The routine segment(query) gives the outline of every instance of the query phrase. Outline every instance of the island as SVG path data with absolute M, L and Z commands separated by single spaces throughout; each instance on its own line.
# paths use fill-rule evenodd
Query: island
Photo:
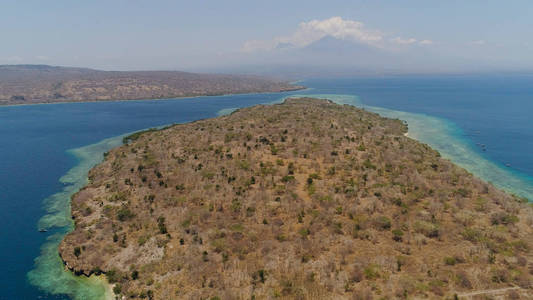
M 32 104 L 43 103 L 124 100 L 174 98 L 231 94 L 275 92 L 298 90 L 304 87 L 274 79 L 255 76 L 216 74 L 201 74 L 173 71 L 104 71 L 82 68 L 59 67 L 43 65 L 0 65 L 0 105 Z
M 407 124 L 348 105 L 339 105 L 327 100 L 301 98 L 274 105 L 262 105 L 240 109 L 229 115 L 137 133 L 123 139 L 125 144 L 106 153 L 104 161 L 89 172 L 89 184 L 73 196 L 71 206 L 75 229 L 65 237 L 58 249 L 66 268 L 79 275 L 105 274 L 117 297 L 127 299 L 386 299 L 418 298 L 451 299 L 472 296 L 500 296 L 513 299 L 532 296 L 533 248 L 533 210 L 528 201 L 501 191 L 441 157 L 437 151 L 406 136 Z

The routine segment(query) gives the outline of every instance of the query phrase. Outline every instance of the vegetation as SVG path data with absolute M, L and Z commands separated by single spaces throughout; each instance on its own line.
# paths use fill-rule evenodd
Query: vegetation
M 258 92 L 276 92 L 294 90 L 303 88 L 285 82 L 253 76 L 244 76 L 212 74 L 197 74 L 173 71 L 109 72 L 89 69 L 57 67 L 41 65 L 0 65 L 0 105 L 87 101 L 99 101 L 141 99 L 151 99 L 185 97 Z
M 440 157 L 436 151 L 405 136 L 406 125 L 356 108 L 314 99 L 291 99 L 280 105 L 248 107 L 227 116 L 174 126 L 137 135 L 126 144 L 109 152 L 104 162 L 90 171 L 91 182 L 73 197 L 72 206 L 75 228 L 60 245 L 60 256 L 73 271 L 88 275 L 100 269 L 115 286 L 116 292 L 129 299 L 351 299 L 452 299 L 464 292 L 513 287 L 518 295 L 531 294 L 533 259 L 530 253 L 533 241 L 533 208 L 526 202 L 498 190 Z

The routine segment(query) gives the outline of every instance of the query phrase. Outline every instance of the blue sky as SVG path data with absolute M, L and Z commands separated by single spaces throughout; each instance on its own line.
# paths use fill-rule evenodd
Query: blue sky
M 98 1 L 74 1 L 70 0 L 26 1 L 3 0 L 0 4 L 0 29 L 2 45 L 0 49 L 0 64 L 37 63 L 126 70 L 139 69 L 205 69 L 226 64 L 238 64 L 240 58 L 245 57 L 249 63 L 270 62 L 271 54 L 264 55 L 281 42 L 295 43 L 294 35 L 302 32 L 301 24 L 315 21 L 312 35 L 339 34 L 344 40 L 347 36 L 337 31 L 339 26 L 322 32 L 322 22 L 335 17 L 340 18 L 340 26 L 361 28 L 363 39 L 368 32 L 380 38 L 381 42 L 372 46 L 393 51 L 401 44 L 403 53 L 423 51 L 413 47 L 426 40 L 424 53 L 431 52 L 432 58 L 448 57 L 463 61 L 475 59 L 480 67 L 510 70 L 533 69 L 533 2 L 528 0 L 498 1 L 485 0 L 441 1 L 422 0 L 386 1 L 375 0 L 329 1 L 147 1 L 136 0 Z M 360 42 L 361 34 L 348 36 L 353 42 Z M 315 40 L 310 39 L 293 46 L 304 47 Z M 251 42 L 265 49 L 246 48 Z

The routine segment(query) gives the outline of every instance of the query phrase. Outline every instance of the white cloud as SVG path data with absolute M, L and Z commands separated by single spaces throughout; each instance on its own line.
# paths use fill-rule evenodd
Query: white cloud
M 392 38 L 390 41 L 397 44 L 404 45 L 408 45 L 416 43 L 418 41 L 414 38 L 412 38 L 404 39 L 400 37 L 395 37 L 397 38 Z
M 296 30 L 291 35 L 277 37 L 270 40 L 251 40 L 244 43 L 241 50 L 245 52 L 280 50 L 291 48 L 299 48 L 304 47 L 327 36 L 343 40 L 348 40 L 366 44 L 374 47 L 381 48 L 389 47 L 394 48 L 398 45 L 430 45 L 434 42 L 428 39 L 418 40 L 414 38 L 388 37 L 379 30 L 366 28 L 362 22 L 351 20 L 346 20 L 338 16 L 322 20 L 315 20 L 300 23 Z
M 37 60 L 41 60 L 44 61 L 49 60 L 49 57 L 41 55 L 39 55 L 35 57 Z
M 292 35 L 288 36 L 274 38 L 273 40 L 267 41 L 256 40 L 248 41 L 243 45 L 242 50 L 248 52 L 260 50 L 271 50 L 276 48 L 280 45 L 291 45 L 297 47 L 304 47 L 327 36 L 331 36 L 340 39 L 351 40 L 360 42 L 371 45 L 377 46 L 383 39 L 383 34 L 376 30 L 372 30 L 365 28 L 364 24 L 360 22 L 351 20 L 345 20 L 340 17 L 334 17 L 324 20 L 315 20 L 300 23 L 297 29 Z
M 380 41 L 384 38 L 379 31 L 366 29 L 363 23 L 357 21 L 345 20 L 340 17 L 332 17 L 332 18 L 320 21 L 321 20 L 312 20 L 314 21 L 300 23 L 298 30 L 295 33 L 290 39 L 292 43 L 298 46 L 304 46 L 322 38 L 326 36 L 331 36 L 340 39 L 348 39 L 372 44 Z
M 378 48 L 387 48 L 396 49 L 398 45 L 403 46 L 418 45 L 425 46 L 432 45 L 434 42 L 428 39 L 419 40 L 415 38 L 407 38 L 388 36 L 379 30 L 366 28 L 362 22 L 351 20 L 346 20 L 340 17 L 334 17 L 324 20 L 315 20 L 300 23 L 294 32 L 290 35 L 277 37 L 270 40 L 251 40 L 244 43 L 241 50 L 245 52 L 253 52 L 262 51 L 281 50 L 293 48 L 302 48 L 327 36 L 343 40 L 348 40 L 366 44 Z
M 275 41 L 266 41 L 256 40 L 252 40 L 250 41 L 246 41 L 242 47 L 243 52 L 254 52 L 260 50 L 269 50 L 274 49 L 276 45 Z
M 472 41 L 468 44 L 472 45 L 481 46 L 486 44 L 486 41 L 484 40 L 474 40 L 476 41 Z
M 411 45 L 416 44 L 425 46 L 434 44 L 432 40 L 425 39 L 423 40 L 418 40 L 414 38 L 406 38 L 396 37 L 391 39 L 390 38 L 390 42 L 394 44 L 403 45 Z
M 19 62 L 23 61 L 23 58 L 19 56 L 12 56 L 5 59 L 9 62 Z

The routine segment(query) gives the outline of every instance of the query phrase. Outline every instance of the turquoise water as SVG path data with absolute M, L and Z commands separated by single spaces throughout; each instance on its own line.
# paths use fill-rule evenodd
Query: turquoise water
M 529 77 L 507 78 L 488 77 L 479 78 L 429 78 L 317 79 L 303 82 L 311 89 L 291 93 L 238 95 L 157 101 L 140 101 L 0 107 L 0 217 L 4 221 L 0 249 L 4 270 L 0 275 L 1 299 L 97 299 L 105 297 L 106 291 L 101 281 L 95 278 L 76 277 L 64 269 L 57 253 L 57 244 L 72 227 L 69 202 L 70 196 L 86 183 L 88 170 L 100 161 L 104 152 L 120 144 L 123 133 L 169 124 L 186 122 L 229 113 L 241 107 L 264 103 L 278 103 L 286 97 L 299 94 L 317 96 L 360 107 L 390 117 L 405 120 L 409 123 L 409 136 L 428 144 L 440 151 L 443 156 L 462 166 L 479 177 L 511 192 L 533 199 L 533 121 L 533 82 Z M 47 228 L 49 232 L 39 233 L 37 228 Z
M 366 110 L 377 113 L 385 117 L 406 121 L 408 125 L 408 136 L 412 138 L 427 144 L 439 151 L 442 157 L 450 160 L 483 180 L 491 183 L 499 188 L 528 199 L 533 200 L 533 177 L 526 174 L 522 174 L 491 160 L 479 153 L 470 140 L 466 138 L 463 130 L 453 123 L 447 120 L 422 114 L 412 113 L 365 105 L 360 100 L 357 96 L 351 95 L 325 94 L 306 94 L 306 96 L 329 99 L 340 104 L 347 104 L 365 108 Z M 294 95 L 290 97 L 304 96 L 302 95 Z
M 306 81 L 307 85 L 315 89 L 309 93 L 320 94 L 335 94 L 356 95 L 364 107 L 371 106 L 435 117 L 455 124 L 461 130 L 453 134 L 473 145 L 473 150 L 483 157 L 521 174 L 533 176 L 533 76 L 499 75 L 489 75 L 471 76 L 428 76 L 338 79 L 319 79 Z
M 3 270 L 0 274 L 0 299 L 98 299 L 104 296 L 105 290 L 101 282 L 94 278 L 75 277 L 64 269 L 57 252 L 57 244 L 72 227 L 69 203 L 70 196 L 86 183 L 87 170 L 102 159 L 106 150 L 120 144 L 122 134 L 169 124 L 187 122 L 216 116 L 219 111 L 234 107 L 241 107 L 276 101 L 289 93 L 273 94 L 259 94 L 148 101 L 128 101 L 0 107 L 0 217 L 3 222 L 0 238 L 0 254 Z M 47 233 L 40 233 L 37 229 L 48 229 Z
M 38 228 L 50 228 L 57 227 L 66 229 L 49 236 L 41 248 L 40 256 L 35 259 L 35 266 L 28 274 L 28 279 L 31 284 L 51 294 L 64 294 L 76 299 L 109 299 L 112 295 L 103 282 L 94 276 L 90 278 L 75 276 L 63 268 L 63 264 L 57 253 L 57 249 L 65 233 L 73 229 L 70 211 L 70 197 L 88 183 L 88 171 L 103 160 L 103 153 L 122 144 L 122 136 L 107 139 L 95 144 L 67 151 L 78 160 L 78 164 L 58 180 L 65 186 L 61 191 L 45 199 L 43 203 L 46 213 L 38 222 Z

